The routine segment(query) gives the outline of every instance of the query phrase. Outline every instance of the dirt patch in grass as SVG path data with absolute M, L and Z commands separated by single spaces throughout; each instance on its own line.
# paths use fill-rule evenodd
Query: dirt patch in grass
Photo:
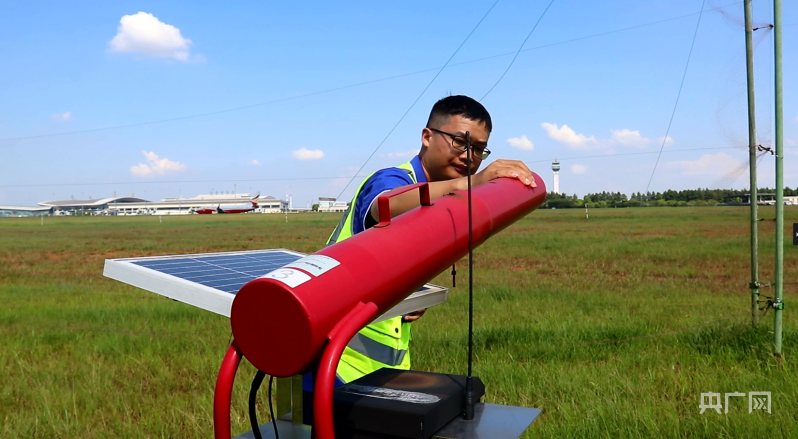
M 51 252 L 47 252 L 46 255 L 47 259 L 51 261 L 59 261 L 68 256 L 69 255 L 56 253 Z

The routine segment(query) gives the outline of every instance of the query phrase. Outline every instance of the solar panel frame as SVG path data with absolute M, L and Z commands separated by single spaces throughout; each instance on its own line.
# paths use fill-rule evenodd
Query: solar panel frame
M 230 317 L 232 303 L 236 293 L 245 283 L 307 256 L 303 253 L 280 248 L 272 249 L 209 253 L 106 259 L 103 274 L 108 277 L 157 294 L 228 317 Z M 448 289 L 437 285 L 427 284 L 419 290 L 375 320 L 375 322 L 446 302 L 448 298 Z M 252 263 L 260 263 L 254 269 Z M 239 274 L 231 276 L 230 272 Z

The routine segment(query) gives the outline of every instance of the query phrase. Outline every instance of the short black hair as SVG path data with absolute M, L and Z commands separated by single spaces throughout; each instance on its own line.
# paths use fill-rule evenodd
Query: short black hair
M 459 115 L 467 119 L 483 123 L 490 134 L 492 130 L 492 121 L 489 113 L 482 104 L 470 97 L 462 95 L 456 95 L 452 96 L 448 96 L 436 102 L 431 110 L 427 124 L 427 128 L 434 128 L 444 123 L 444 119 L 453 116 Z

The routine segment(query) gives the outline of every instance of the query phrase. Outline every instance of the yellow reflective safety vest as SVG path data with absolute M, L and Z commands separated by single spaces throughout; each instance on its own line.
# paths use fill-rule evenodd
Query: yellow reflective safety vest
M 356 334 L 346 347 L 341 358 L 337 371 L 337 375 L 343 382 L 347 383 L 382 368 L 386 367 L 406 370 L 410 370 L 410 362 L 409 343 L 411 339 L 411 323 L 401 321 L 403 317 L 399 316 L 368 325 Z M 328 240 L 327 245 L 342 241 L 353 236 L 353 220 L 355 208 L 355 203 L 365 183 L 375 174 L 371 173 L 360 185 L 354 195 L 352 202 Z M 396 167 L 407 172 L 414 184 L 418 181 L 411 162 L 406 162 Z

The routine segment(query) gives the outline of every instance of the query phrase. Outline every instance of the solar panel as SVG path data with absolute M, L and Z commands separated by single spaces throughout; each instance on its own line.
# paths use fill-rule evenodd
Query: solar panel
M 113 259 L 105 260 L 104 276 L 210 311 L 229 317 L 233 299 L 243 285 L 306 256 L 302 253 L 284 249 L 268 249 L 244 251 Z M 379 321 L 445 302 L 448 296 L 448 289 L 431 284 L 427 284 L 375 321 Z

